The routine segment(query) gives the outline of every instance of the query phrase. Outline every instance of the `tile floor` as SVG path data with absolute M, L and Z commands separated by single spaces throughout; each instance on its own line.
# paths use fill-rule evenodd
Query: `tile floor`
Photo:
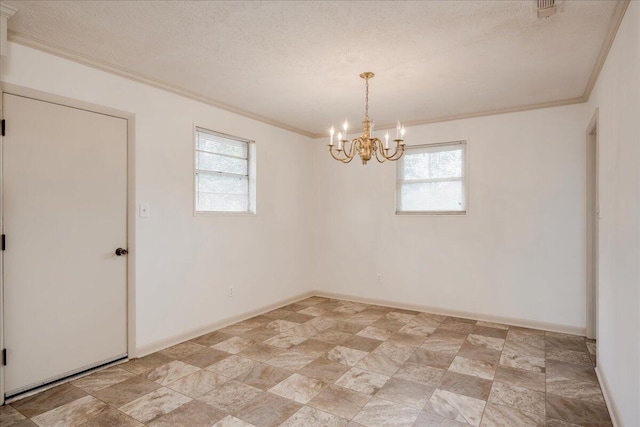
M 580 337 L 325 298 L 312 297 L 149 355 L 109 368 L 0 408 L 0 424 L 4 427 L 17 426 L 242 426 L 537 426 L 612 425 L 594 370 L 595 342 Z

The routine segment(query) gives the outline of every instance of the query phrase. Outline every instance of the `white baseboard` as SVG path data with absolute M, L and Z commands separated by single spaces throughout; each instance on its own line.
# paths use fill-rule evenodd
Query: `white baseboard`
M 446 309 L 411 303 L 406 303 L 362 297 L 350 295 L 316 290 L 312 292 L 315 295 L 323 297 L 347 300 L 361 303 L 379 305 L 416 311 L 425 312 L 448 316 L 452 316 L 476 320 L 485 321 L 548 331 L 564 333 L 582 336 L 586 336 L 586 328 L 522 319 L 513 318 Z
M 142 357 L 194 338 L 230 325 L 290 304 L 314 295 L 314 292 L 306 292 L 292 297 L 269 304 L 247 312 L 225 318 L 211 324 L 163 339 L 140 347 L 136 349 L 134 354 L 129 353 L 129 359 Z
M 620 418 L 619 411 L 611 393 L 609 385 L 605 375 L 600 368 L 596 365 L 595 372 L 601 387 L 603 394 L 605 402 L 609 411 L 610 416 L 614 427 L 622 426 L 623 425 L 619 422 Z
M 138 348 L 134 354 L 129 354 L 130 359 L 144 356 L 230 325 L 312 296 L 340 299 L 369 304 L 380 305 L 448 316 L 452 316 L 530 328 L 583 336 L 587 333 L 585 328 L 529 320 L 488 315 L 462 311 L 445 309 L 418 304 L 397 302 L 316 290 L 303 293 L 259 308 L 248 312 L 225 318 L 211 324 L 169 337 Z

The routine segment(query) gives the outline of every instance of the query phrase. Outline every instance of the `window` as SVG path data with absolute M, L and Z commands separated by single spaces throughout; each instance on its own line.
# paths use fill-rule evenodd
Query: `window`
M 466 141 L 456 141 L 456 142 L 407 147 L 404 156 L 398 161 L 397 170 L 396 213 L 456 214 L 466 214 Z
M 254 142 L 226 135 L 196 127 L 195 136 L 195 213 L 212 212 L 228 212 L 255 213 L 255 167 Z

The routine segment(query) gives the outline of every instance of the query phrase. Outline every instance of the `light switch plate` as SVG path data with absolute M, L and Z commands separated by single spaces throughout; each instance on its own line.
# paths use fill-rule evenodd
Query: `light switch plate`
M 140 203 L 139 212 L 139 216 L 142 218 L 148 218 L 150 215 L 150 208 L 148 203 Z

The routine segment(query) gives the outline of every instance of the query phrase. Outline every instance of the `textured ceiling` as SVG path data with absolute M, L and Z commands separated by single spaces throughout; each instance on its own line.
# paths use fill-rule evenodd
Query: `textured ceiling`
M 582 97 L 612 21 L 616 1 L 562 1 L 562 12 L 548 19 L 537 19 L 533 1 L 467 1 L 390 2 L 312 1 L 287 2 L 131 1 L 3 1 L 19 10 L 9 23 L 10 35 L 27 37 L 206 98 L 213 103 L 225 105 L 310 133 L 319 134 L 348 117 L 353 124 L 363 119 L 364 84 L 358 76 L 363 70 L 377 73 L 370 85 L 371 115 L 379 126 L 394 123 L 396 118 L 411 123 Z

